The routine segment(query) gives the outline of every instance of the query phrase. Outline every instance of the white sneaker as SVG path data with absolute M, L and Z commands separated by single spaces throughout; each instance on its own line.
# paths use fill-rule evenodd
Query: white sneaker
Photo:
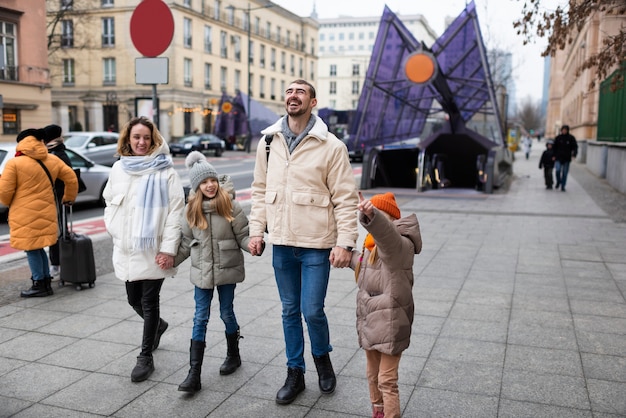
M 52 265 L 50 268 L 50 272 L 51 276 L 58 276 L 60 273 L 60 266 L 56 265 Z

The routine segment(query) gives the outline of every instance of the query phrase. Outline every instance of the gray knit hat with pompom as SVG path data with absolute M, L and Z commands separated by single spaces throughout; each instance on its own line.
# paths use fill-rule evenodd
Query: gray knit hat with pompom
M 200 151 L 191 151 L 185 159 L 185 164 L 189 171 L 189 177 L 191 184 L 191 190 L 196 191 L 199 185 L 207 178 L 218 178 L 218 174 L 214 167 L 209 163 L 207 161 L 205 156 Z

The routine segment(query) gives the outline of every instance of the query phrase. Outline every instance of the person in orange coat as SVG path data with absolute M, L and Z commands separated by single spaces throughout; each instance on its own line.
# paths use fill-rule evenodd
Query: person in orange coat
M 9 207 L 8 218 L 10 233 L 10 244 L 12 248 L 26 251 L 28 261 L 32 276 L 32 288 L 21 292 L 21 297 L 39 297 L 53 294 L 47 255 L 44 248 L 54 244 L 58 237 L 57 211 L 52 183 L 58 178 L 66 184 L 62 203 L 69 205 L 75 200 L 78 189 L 78 181 L 75 172 L 55 155 L 49 154 L 46 146 L 42 141 L 45 136 L 44 129 L 27 129 L 18 134 L 15 158 L 10 159 L 6 164 L 0 180 L 0 201 Z M 51 180 L 43 167 L 48 170 Z

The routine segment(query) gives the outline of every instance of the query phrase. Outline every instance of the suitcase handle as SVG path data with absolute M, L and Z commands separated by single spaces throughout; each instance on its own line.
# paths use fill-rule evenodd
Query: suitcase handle
M 69 205 L 69 231 L 68 229 L 67 216 L 68 218 L 66 205 L 62 205 L 62 238 L 65 240 L 69 238 L 73 232 L 73 210 L 72 205 Z

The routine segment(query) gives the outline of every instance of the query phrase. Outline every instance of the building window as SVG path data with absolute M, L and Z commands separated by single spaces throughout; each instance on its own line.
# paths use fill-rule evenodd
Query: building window
M 73 7 L 73 0 L 61 0 L 61 10 L 71 10 Z
M 280 86 L 281 84 L 280 92 L 281 92 L 280 96 L 280 100 L 283 101 L 285 99 L 285 95 L 284 93 L 286 89 L 286 84 L 284 80 L 281 80 Z
M 295 36 L 295 48 L 299 51 L 301 50 L 300 39 L 299 41 L 299 36 L 297 33 Z
M 254 63 L 254 45 L 253 41 L 249 41 L 249 52 L 248 54 L 249 58 L 249 62 L 252 66 Z
M 336 100 L 329 100 L 329 106 L 331 109 L 335 109 L 336 107 Z
M 313 62 L 311 62 L 310 65 L 310 80 L 314 80 L 315 78 L 315 67 Z
M 227 41 L 227 33 L 224 31 L 220 31 L 220 56 L 223 58 L 228 58 Z
M 63 84 L 66 85 L 74 85 L 75 81 L 74 59 L 63 59 Z
M 337 85 L 336 81 L 331 81 L 330 84 L 329 92 L 331 95 L 335 95 L 337 92 Z
M 17 81 L 18 79 L 17 75 L 16 54 L 16 28 L 14 24 L 0 21 L 0 59 L 4 64 L 4 68 L 0 68 L 0 80 L 8 80 Z
M 116 81 L 116 62 L 115 58 L 103 58 L 103 85 L 115 85 Z
M 337 74 L 337 66 L 335 64 L 331 64 L 330 67 L 329 75 L 332 76 L 336 76 Z
M 358 64 L 353 64 L 352 67 L 352 74 L 353 76 L 357 76 L 360 75 L 360 65 Z
M 212 53 L 212 28 L 209 26 L 205 26 L 204 29 L 204 51 L 208 53 Z
M 259 65 L 261 68 L 265 68 L 265 53 L 266 49 L 264 44 L 261 44 L 260 47 L 260 60 Z
M 260 31 L 260 19 L 259 17 L 255 17 L 255 21 L 254 30 L 255 35 L 259 35 Z
M 62 20 L 62 25 L 61 46 L 63 47 L 70 48 L 74 46 L 73 31 L 73 20 Z
M 184 85 L 187 87 L 192 87 L 193 83 L 192 82 L 192 60 L 185 57 L 184 62 L 184 75 L 183 73 Z
M 290 45 L 291 31 L 287 30 L 286 33 L 285 42 L 285 46 L 289 47 Z
M 221 0 L 215 0 L 214 5 L 214 15 L 216 20 L 220 20 L 221 6 Z
M 259 87 L 259 97 L 263 99 L 264 97 L 265 99 L 265 76 L 260 76 L 259 79 L 260 86 Z
M 191 0 L 184 0 L 183 3 L 184 6 L 188 8 L 191 8 Z
M 271 78 L 270 83 L 270 99 L 272 100 L 276 100 L 275 92 L 276 90 L 276 80 L 275 78 Z
M 271 48 L 271 57 L 270 68 L 272 71 L 276 71 L 276 50 L 275 48 Z
M 250 97 L 253 97 L 254 95 L 252 91 L 254 75 L 253 73 L 249 73 L 248 76 L 248 92 L 247 92 Z
M 102 18 L 102 47 L 110 47 L 115 46 L 115 37 L 114 22 L 114 18 L 111 17 L 107 18 Z
M 206 90 L 211 90 L 212 88 L 212 64 L 208 63 L 205 63 L 204 68 L 204 86 Z
M 271 40 L 271 22 L 267 21 L 269 22 L 266 22 L 266 34 L 265 34 L 267 38 Z
M 105 8 L 106 7 L 113 7 L 114 5 L 114 0 L 101 0 L 101 7 Z
M 227 68 L 225 67 L 220 67 L 220 88 L 222 92 L 226 91 L 227 85 Z
M 20 114 L 18 110 L 16 109 L 4 107 L 2 114 L 3 135 L 13 134 L 17 134 L 19 131 L 19 119 Z
M 359 94 L 360 86 L 360 85 L 359 81 L 353 81 L 352 84 L 352 94 Z
M 282 28 L 279 26 L 277 26 L 276 31 L 276 42 L 280 43 L 281 41 L 282 32 Z
M 239 36 L 233 36 L 234 52 L 234 57 L 235 61 L 240 62 L 241 62 L 241 37 Z
M 248 31 L 250 27 L 250 17 L 248 13 L 244 13 L 243 16 L 243 29 L 246 31 Z
M 241 82 L 241 71 L 239 70 L 235 70 L 234 75 L 234 87 L 235 91 L 239 91 L 240 90 Z
M 227 15 L 227 20 L 229 25 L 233 26 L 234 24 L 234 20 L 235 8 L 233 7 L 228 7 L 226 8 L 228 12 Z
M 290 57 L 290 74 L 291 76 L 295 76 L 295 56 L 292 54 Z
M 311 46 L 310 51 L 311 55 L 316 55 L 315 53 L 315 49 L 314 38 L 311 38 Z M 304 50 L 304 45 L 303 48 Z
M 284 73 L 286 72 L 286 53 L 283 51 L 281 51 L 281 72 Z
M 192 23 L 191 19 L 187 18 L 184 18 L 183 25 L 183 41 L 184 47 L 189 48 L 193 47 L 192 46 Z
M 299 58 L 299 68 L 298 70 L 299 74 L 298 74 L 300 78 L 304 77 L 304 63 L 303 58 Z

